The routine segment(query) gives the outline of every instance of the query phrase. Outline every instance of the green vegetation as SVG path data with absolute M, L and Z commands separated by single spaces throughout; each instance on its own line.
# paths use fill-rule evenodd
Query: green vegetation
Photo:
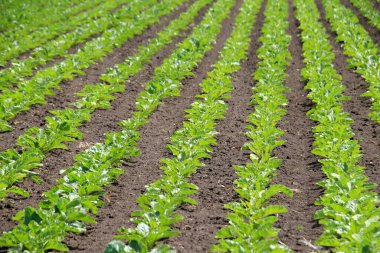
M 54 117 L 49 116 L 45 118 L 47 123 L 44 128 L 40 128 L 34 127 L 28 130 L 18 138 L 17 144 L 24 149 L 19 153 L 14 148 L 0 153 L 0 201 L 4 199 L 9 192 L 17 193 L 27 197 L 30 194 L 18 187 L 14 186 L 15 183 L 23 180 L 26 176 L 30 176 L 38 182 L 40 181 L 36 174 L 31 171 L 40 166 L 44 159 L 46 154 L 52 150 L 60 148 L 66 149 L 65 143 L 81 139 L 82 135 L 79 128 L 84 121 L 89 121 L 94 110 L 99 108 L 106 109 L 111 107 L 110 101 L 114 99 L 113 94 L 124 91 L 124 84 L 129 77 L 136 74 L 142 69 L 146 63 L 150 62 L 152 56 L 172 41 L 173 37 L 177 36 L 180 31 L 186 29 L 188 25 L 194 18 L 200 9 L 211 2 L 211 0 L 200 0 L 190 7 L 187 12 L 182 13 L 177 19 L 172 21 L 163 31 L 159 32 L 156 38 L 150 40 L 148 44 L 144 46 L 140 46 L 137 52 L 133 55 L 129 57 L 122 63 L 118 64 L 112 68 L 107 69 L 107 73 L 100 77 L 108 83 L 91 84 L 86 85 L 78 95 L 80 98 L 73 105 L 75 109 L 67 108 L 60 110 L 53 111 Z
M 68 33 L 61 35 L 57 38 L 49 41 L 41 46 L 37 47 L 31 52 L 29 57 L 25 59 L 12 59 L 10 67 L 0 71 L 0 90 L 10 88 L 15 84 L 22 81 L 25 76 L 32 76 L 35 69 L 53 59 L 57 56 L 64 56 L 68 55 L 66 50 L 82 42 L 83 42 L 91 36 L 103 32 L 107 29 L 116 25 L 120 20 L 124 20 L 128 18 L 132 18 L 134 16 L 130 16 L 130 7 L 123 6 L 120 10 L 114 13 L 108 12 L 119 5 L 126 2 L 124 0 L 113 0 L 115 1 L 106 2 L 102 8 L 102 12 L 103 16 L 95 19 L 90 15 L 86 20 L 87 22 Z M 143 4 L 142 5 L 140 0 L 140 7 L 143 8 L 147 6 Z M 136 4 L 131 1 L 128 5 L 130 6 Z
M 269 205 L 270 198 L 279 193 L 283 193 L 292 196 L 292 191 L 283 185 L 271 185 L 272 178 L 276 175 L 275 171 L 281 164 L 281 160 L 271 155 L 272 151 L 277 147 L 282 145 L 286 142 L 280 139 L 283 134 L 282 130 L 275 126 L 287 112 L 283 107 L 288 101 L 283 92 L 288 89 L 283 85 L 285 80 L 287 67 L 291 58 L 288 48 L 291 40 L 287 34 L 288 24 L 287 20 L 288 14 L 287 0 L 268 0 L 265 12 L 265 19 L 260 40 L 263 44 L 257 51 L 259 60 L 258 67 L 253 77 L 257 82 L 254 88 L 251 103 L 255 111 L 249 115 L 247 121 L 251 124 L 247 126 L 249 131 L 245 134 L 251 139 L 242 147 L 251 151 L 250 157 L 251 161 L 243 166 L 233 166 L 239 178 L 235 182 L 235 190 L 240 198 L 239 202 L 228 203 L 224 207 L 232 211 L 226 216 L 230 223 L 215 234 L 220 242 L 212 247 L 212 251 L 219 252 L 291 252 L 286 246 L 279 243 L 278 229 L 273 226 L 277 220 L 277 214 L 288 211 L 283 205 Z
M 103 7 L 102 5 L 98 6 L 101 0 L 96 0 L 94 1 L 86 1 L 71 9 L 57 13 L 56 17 L 61 21 L 59 22 L 49 23 L 49 18 L 45 19 L 45 17 L 39 17 L 42 22 L 36 21 L 41 24 L 39 26 L 31 25 L 26 25 L 24 29 L 20 29 L 13 31 L 5 32 L 3 36 L 0 36 L 0 67 L 6 64 L 8 60 L 20 55 L 28 50 L 40 45 L 50 39 L 72 29 L 81 24 L 85 23 L 88 17 L 91 18 L 97 16 Z M 69 19 L 70 15 L 77 15 Z M 89 8 L 90 10 L 83 12 L 81 12 Z M 34 20 L 30 20 L 31 23 L 34 24 Z M 48 17 L 52 17 L 49 13 Z
M 241 11 L 236 18 L 234 28 L 230 36 L 227 40 L 213 69 L 201 85 L 203 91 L 186 111 L 187 120 L 173 135 L 170 142 L 167 146 L 173 157 L 169 158 L 164 158 L 160 161 L 166 165 L 160 167 L 164 172 L 160 179 L 146 187 L 146 192 L 137 199 L 140 209 L 132 212 L 132 221 L 138 225 L 134 228 L 120 228 L 120 234 L 114 237 L 128 241 L 128 245 L 124 245 L 118 241 L 111 242 L 106 248 L 106 252 L 168 252 L 173 249 L 167 244 L 155 244 L 160 240 L 177 235 L 180 232 L 170 227 L 184 218 L 175 212 L 184 203 L 198 204 L 189 196 L 197 192 L 197 186 L 188 182 L 187 178 L 191 176 L 202 164 L 201 159 L 210 157 L 212 150 L 212 145 L 216 145 L 215 135 L 217 134 L 215 127 L 218 120 L 223 118 L 228 108 L 226 101 L 229 97 L 232 89 L 232 74 L 240 69 L 240 61 L 246 57 L 250 41 L 252 27 L 256 20 L 256 15 L 260 8 L 261 0 L 255 1 L 245 1 L 241 7 Z M 215 15 L 221 15 L 224 11 L 227 4 L 231 6 L 231 2 L 223 0 L 217 2 L 215 8 Z
M 233 0 L 220 0 L 206 15 L 205 19 L 195 28 L 190 36 L 180 44 L 170 57 L 164 61 L 163 65 L 156 69 L 154 78 L 147 83 L 146 90 L 139 94 L 136 104 L 137 109 L 132 118 L 120 122 L 123 131 L 107 133 L 104 144 L 99 143 L 76 156 L 74 166 L 64 171 L 65 177 L 59 180 L 57 185 L 44 194 L 46 198 L 40 203 L 37 209 L 28 207 L 18 213 L 14 218 L 19 224 L 9 232 L 4 233 L 0 240 L 0 246 L 9 247 L 11 251 L 22 251 L 26 250 L 42 252 L 48 250 L 56 250 L 65 251 L 69 249 L 62 242 L 69 232 L 81 233 L 85 231 L 85 223 L 96 222 L 88 213 L 96 214 L 98 209 L 103 203 L 100 199 L 104 192 L 103 188 L 113 182 L 123 171 L 116 167 L 121 164 L 123 159 L 138 155 L 137 142 L 139 138 L 139 129 L 148 122 L 149 116 L 161 103 L 164 98 L 179 95 L 180 80 L 192 75 L 191 70 L 203 58 L 204 54 L 212 48 L 215 39 L 221 28 L 221 21 L 229 15 L 225 8 L 231 9 Z M 204 39 L 205 33 L 209 39 Z
M 18 89 L 5 91 L 0 96 L 0 132 L 9 131 L 13 128 L 8 124 L 8 120 L 12 119 L 19 113 L 27 110 L 33 105 L 46 103 L 45 96 L 55 94 L 52 90 L 60 88 L 59 83 L 65 79 L 70 79 L 79 74 L 84 74 L 83 69 L 100 60 L 108 53 L 112 52 L 115 48 L 119 47 L 128 40 L 141 33 L 151 24 L 159 22 L 160 17 L 168 14 L 180 3 L 186 0 L 181 0 L 171 1 L 165 0 L 156 4 L 140 14 L 141 4 L 132 5 L 129 10 L 130 14 L 133 18 L 119 22 L 118 26 L 108 30 L 99 37 L 86 43 L 78 52 L 67 56 L 65 60 L 49 68 L 44 69 L 38 72 L 32 79 L 19 83 Z M 156 0 L 146 0 L 146 4 L 151 4 L 156 3 Z
M 350 126 L 352 119 L 343 110 L 342 101 L 350 99 L 343 95 L 344 87 L 341 83 L 341 77 L 333 68 L 334 55 L 331 48 L 326 31 L 319 21 L 320 17 L 316 6 L 312 0 L 296 0 L 296 17 L 300 22 L 301 36 L 303 43 L 303 54 L 306 67 L 301 71 L 302 76 L 307 82 L 306 89 L 310 90 L 308 97 L 315 103 L 315 107 L 308 112 L 309 118 L 319 123 L 313 129 L 315 139 L 313 153 L 321 157 L 320 163 L 327 178 L 318 184 L 325 189 L 323 196 L 315 203 L 323 208 L 316 212 L 315 217 L 324 227 L 324 232 L 317 242 L 319 245 L 333 247 L 333 252 L 380 252 L 380 211 L 379 206 L 380 200 L 377 194 L 372 191 L 377 185 L 368 182 L 368 178 L 364 175 L 364 168 L 357 164 L 362 156 L 358 142 L 353 139 L 354 134 Z M 329 9 L 335 7 L 330 0 L 331 5 Z M 342 8 L 336 8 L 337 13 Z M 340 16 L 339 20 L 345 20 Z
M 350 68 L 352 68 L 364 78 L 369 85 L 369 90 L 362 95 L 370 97 L 372 103 L 370 115 L 371 119 L 380 123 L 380 61 L 378 45 L 374 42 L 365 29 L 361 26 L 357 17 L 353 13 L 353 12 L 342 5 L 339 0 L 328 0 L 330 1 L 322 0 L 326 12 L 326 16 L 330 23 L 332 28 L 337 34 L 337 40 L 343 44 L 344 53 L 349 57 L 347 60 Z
M 361 13 L 367 18 L 368 18 L 370 24 L 377 28 L 380 32 L 380 14 L 378 10 L 374 8 L 373 3 L 369 0 L 350 0 L 351 3 L 360 10 Z

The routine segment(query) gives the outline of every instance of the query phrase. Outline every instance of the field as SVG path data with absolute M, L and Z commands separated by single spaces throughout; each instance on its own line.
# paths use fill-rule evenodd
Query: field
M 380 53 L 380 0 L 370 0 L 65 0 L 31 1 L 3 0 L 0 6 L 0 252 L 273 252 L 380 252 Z

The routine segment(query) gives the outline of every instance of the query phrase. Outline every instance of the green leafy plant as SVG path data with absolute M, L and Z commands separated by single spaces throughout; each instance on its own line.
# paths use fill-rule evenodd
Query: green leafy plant
M 369 0 L 350 0 L 351 3 L 360 10 L 361 13 L 367 18 L 368 18 L 370 24 L 374 26 L 380 31 L 380 14 L 378 10 L 374 7 L 373 3 Z
M 84 1 L 80 3 L 72 8 L 67 8 L 65 11 L 58 7 L 57 10 L 50 10 L 51 13 L 56 13 L 54 20 L 57 22 L 51 22 L 50 15 L 41 16 L 44 18 L 37 19 L 38 16 L 44 13 L 43 8 L 34 10 L 34 13 L 38 13 L 35 17 L 31 17 L 31 19 L 26 26 L 21 27 L 21 29 L 11 30 L 0 35 L 0 66 L 5 65 L 7 61 L 29 50 L 34 48 L 51 39 L 74 28 L 79 25 L 83 24 L 88 21 L 87 17 L 96 17 L 103 7 L 100 0 L 96 0 L 94 1 Z M 33 13 L 31 9 L 29 13 Z
M 108 68 L 106 73 L 100 77 L 109 83 L 107 84 L 103 83 L 94 85 L 90 84 L 85 86 L 82 91 L 78 94 L 81 98 L 74 103 L 75 109 L 68 108 L 57 111 L 52 111 L 55 117 L 46 117 L 47 124 L 45 128 L 34 128 L 30 129 L 18 139 L 17 144 L 27 150 L 19 153 L 15 150 L 0 153 L 4 158 L 2 163 L 0 160 L 0 172 L 3 172 L 0 178 L 4 185 L 0 188 L 0 200 L 4 199 L 9 191 L 10 193 L 14 183 L 19 182 L 26 176 L 32 176 L 37 179 L 36 174 L 30 172 L 42 163 L 47 152 L 57 148 L 66 148 L 66 143 L 83 137 L 78 129 L 81 125 L 83 121 L 89 121 L 92 113 L 95 109 L 100 108 L 106 109 L 111 107 L 109 101 L 115 99 L 111 94 L 123 91 L 124 83 L 130 76 L 138 73 L 144 66 L 144 64 L 150 61 L 152 56 L 165 46 L 171 42 L 173 37 L 177 35 L 180 30 L 186 29 L 188 24 L 192 21 L 201 8 L 210 3 L 210 0 L 203 0 L 197 2 L 189 8 L 187 12 L 183 13 L 176 19 L 171 22 L 163 31 L 159 32 L 156 38 L 150 40 L 148 44 L 140 47 L 135 54 L 129 57 L 122 63 L 116 65 L 112 68 Z M 33 157 L 35 153 L 40 154 L 37 160 Z M 35 166 L 30 166 L 28 161 L 30 158 L 32 163 Z M 23 191 L 23 196 L 28 195 Z M 117 78 L 114 77 L 117 72 Z M 12 167 L 8 166 L 12 163 Z
M 173 135 L 167 147 L 174 157 L 160 159 L 165 164 L 161 168 L 164 172 L 160 179 L 146 187 L 146 192 L 137 199 L 140 209 L 131 213 L 132 221 L 137 224 L 135 228 L 119 228 L 121 234 L 114 237 L 128 241 L 128 245 L 123 246 L 119 241 L 114 241 L 107 245 L 105 252 L 173 252 L 172 248 L 165 244 L 156 244 L 157 241 L 177 235 L 179 232 L 170 227 L 184 218 L 176 213 L 177 208 L 186 203 L 191 204 L 198 204 L 189 196 L 197 192 L 197 186 L 186 181 L 202 165 L 201 158 L 211 158 L 212 146 L 216 144 L 215 136 L 217 133 L 215 129 L 216 121 L 223 118 L 227 110 L 227 100 L 233 87 L 231 74 L 240 69 L 240 61 L 246 57 L 250 41 L 250 34 L 258 12 L 260 8 L 261 1 L 245 1 L 241 7 L 241 11 L 236 18 L 234 28 L 230 36 L 227 40 L 213 69 L 201 85 L 203 91 L 186 111 L 187 120 Z M 209 33 L 210 25 L 214 23 L 217 17 L 220 22 L 227 14 L 226 7 L 231 8 L 234 2 L 227 0 L 220 0 L 215 3 L 212 11 L 206 15 L 203 27 L 196 34 L 196 39 L 200 39 Z M 182 57 L 186 57 L 183 53 Z
M 28 58 L 24 59 L 15 59 L 11 61 L 11 67 L 5 69 L 0 71 L 0 90 L 11 88 L 16 83 L 23 81 L 23 78 L 27 76 L 32 76 L 34 71 L 38 66 L 42 65 L 58 56 L 66 56 L 67 54 L 66 50 L 71 48 L 73 46 L 83 42 L 91 36 L 100 33 L 113 26 L 121 19 L 126 19 L 130 14 L 129 9 L 124 6 L 114 13 L 109 12 L 121 4 L 125 3 L 125 0 L 115 0 L 113 1 L 108 1 L 91 12 L 91 15 L 87 15 L 85 20 L 86 22 L 70 32 L 59 36 L 58 38 L 49 41 L 33 50 Z M 104 15 L 96 19 L 93 18 L 100 12 Z M 147 6 L 140 3 L 141 9 Z M 134 4 L 131 1 L 129 5 Z
M 65 79 L 70 79 L 79 74 L 83 74 L 82 69 L 88 67 L 97 60 L 101 60 L 106 54 L 121 46 L 124 42 L 138 34 L 141 34 L 147 26 L 160 21 L 159 18 L 168 13 L 183 0 L 170 1 L 170 5 L 166 2 L 161 2 L 140 13 L 142 4 L 141 3 L 130 6 L 129 11 L 132 18 L 125 20 L 113 28 L 106 31 L 99 37 L 86 43 L 83 48 L 76 53 L 67 56 L 65 60 L 52 67 L 41 70 L 31 79 L 20 83 L 17 89 L 13 90 L 5 90 L 0 96 L 0 132 L 13 130 L 7 121 L 14 117 L 19 113 L 28 109 L 35 104 L 42 104 L 46 103 L 45 96 L 54 94 L 53 89 L 60 89 L 59 83 Z M 146 0 L 147 6 L 156 0 Z
M 85 231 L 85 223 L 94 221 L 88 214 L 96 214 L 98 209 L 103 203 L 100 199 L 104 192 L 103 188 L 115 180 L 123 171 L 117 168 L 125 158 L 140 155 L 136 145 L 139 138 L 139 129 L 148 122 L 149 116 L 164 98 L 179 95 L 180 80 L 193 74 L 189 71 L 199 63 L 206 52 L 210 50 L 220 29 L 222 19 L 229 14 L 224 11 L 220 13 L 218 18 L 211 10 L 206 21 L 195 27 L 191 35 L 181 43 L 169 58 L 165 60 L 163 64 L 155 70 L 155 76 L 147 84 L 146 90 L 139 94 L 136 104 L 136 111 L 131 118 L 120 122 L 123 131 L 112 133 L 107 133 L 104 144 L 98 143 L 76 156 L 74 166 L 62 171 L 65 175 L 52 190 L 44 193 L 46 199 L 39 203 L 38 208 L 29 207 L 18 213 L 14 218 L 19 224 L 11 230 L 4 233 L 0 240 L 0 246 L 9 247 L 11 251 L 45 251 L 51 249 L 68 250 L 62 242 L 68 232 L 80 233 Z M 202 39 L 206 30 L 209 39 L 203 45 L 195 41 Z M 188 56 L 178 62 L 178 55 L 184 55 L 183 51 Z M 175 3 L 167 3 L 166 8 L 170 8 Z M 29 218 L 30 214 L 34 217 L 31 223 Z M 175 60 L 179 65 L 172 65 Z M 199 47 L 194 47 L 194 42 Z
M 337 33 L 337 41 L 342 42 L 344 52 L 349 58 L 347 59 L 350 68 L 352 68 L 363 77 L 366 81 L 370 85 L 368 91 L 363 94 L 363 96 L 369 96 L 372 102 L 371 110 L 369 115 L 371 119 L 380 123 L 380 61 L 378 45 L 374 42 L 367 32 L 360 24 L 358 18 L 354 15 L 352 11 L 343 6 L 340 2 L 336 0 L 328 1 L 322 0 L 326 13 L 326 17 L 329 21 L 333 30 Z M 367 1 L 353 1 L 366 5 Z M 378 12 L 377 10 L 377 17 L 379 18 Z
M 357 164 L 362 156 L 358 142 L 353 139 L 354 134 L 350 125 L 352 121 L 347 113 L 343 111 L 342 101 L 350 99 L 343 95 L 344 87 L 341 82 L 341 77 L 333 67 L 334 55 L 331 48 L 325 28 L 319 21 L 320 17 L 314 1 L 310 0 L 296 0 L 296 16 L 300 23 L 303 52 L 305 65 L 301 72 L 302 76 L 307 82 L 306 88 L 309 92 L 308 97 L 315 103 L 315 107 L 308 112 L 309 117 L 318 123 L 313 129 L 315 139 L 313 153 L 321 157 L 320 162 L 327 178 L 318 184 L 326 189 L 323 195 L 314 203 L 323 207 L 315 213 L 315 218 L 323 225 L 325 230 L 316 243 L 323 246 L 332 247 L 333 252 L 380 252 L 380 211 L 379 206 L 380 200 L 377 194 L 372 191 L 377 185 L 368 182 L 368 178 L 364 174 L 364 168 Z M 326 13 L 339 12 L 343 9 L 334 1 L 323 1 L 326 7 Z M 343 21 L 346 17 L 340 16 L 339 21 L 340 25 L 347 25 L 346 30 L 350 30 L 349 26 Z
M 235 182 L 236 186 L 235 190 L 240 197 L 239 202 L 232 202 L 224 206 L 231 211 L 227 216 L 230 224 L 216 233 L 219 242 L 210 249 L 214 252 L 290 252 L 291 250 L 284 245 L 279 244 L 278 230 L 274 225 L 277 220 L 276 215 L 287 211 L 284 206 L 268 204 L 272 196 L 282 193 L 292 196 L 292 190 L 282 185 L 271 185 L 271 181 L 275 174 L 275 170 L 281 165 L 281 160 L 271 155 L 272 151 L 277 147 L 283 145 L 284 141 L 279 138 L 284 134 L 276 125 L 287 112 L 282 107 L 287 104 L 287 99 L 283 92 L 288 89 L 283 85 L 286 76 L 285 72 L 291 57 L 288 49 L 291 37 L 287 34 L 288 24 L 287 20 L 288 12 L 287 0 L 268 0 L 265 13 L 265 19 L 260 39 L 262 46 L 257 50 L 259 61 L 254 77 L 257 83 L 253 90 L 251 103 L 256 111 L 249 115 L 247 121 L 251 124 L 247 126 L 248 130 L 246 134 L 251 140 L 244 144 L 243 148 L 251 151 L 250 157 L 251 161 L 243 166 L 233 166 L 239 178 Z

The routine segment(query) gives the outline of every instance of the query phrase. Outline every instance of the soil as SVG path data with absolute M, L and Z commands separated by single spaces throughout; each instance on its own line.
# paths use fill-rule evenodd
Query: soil
M 160 166 L 163 165 L 158 161 L 163 157 L 169 157 L 170 153 L 166 148 L 166 144 L 170 142 L 170 137 L 176 129 L 180 127 L 184 119 L 184 110 L 189 107 L 195 95 L 200 93 L 201 90 L 199 86 L 200 82 L 207 76 L 207 72 L 211 70 L 211 65 L 216 59 L 220 50 L 232 27 L 231 19 L 227 19 L 223 21 L 223 26 L 221 34 L 218 38 L 214 47 L 211 51 L 206 54 L 203 60 L 194 71 L 195 75 L 194 77 L 186 79 L 182 82 L 184 86 L 181 90 L 181 97 L 165 99 L 163 105 L 160 105 L 150 118 L 150 123 L 143 127 L 139 143 L 139 147 L 142 153 L 141 157 L 133 158 L 124 164 L 125 174 L 120 177 L 117 184 L 110 187 L 107 197 L 110 201 L 101 209 L 97 217 L 99 222 L 94 226 L 90 225 L 87 233 L 83 235 L 73 235 L 68 238 L 67 242 L 72 252 L 88 252 L 93 249 L 96 252 L 101 252 L 109 241 L 111 241 L 120 226 L 132 227 L 136 226 L 130 220 L 129 214 L 138 207 L 136 203 L 136 198 L 144 192 L 144 186 L 158 179 L 161 174 Z M 235 16 L 240 5 L 241 1 L 232 10 L 232 16 Z
M 289 50 L 292 56 L 292 60 L 287 72 L 289 74 L 284 84 L 291 89 L 286 93 L 288 100 L 288 104 L 286 107 L 287 113 L 279 123 L 279 128 L 283 130 L 284 134 L 283 138 L 286 142 L 286 144 L 277 148 L 273 153 L 279 158 L 284 161 L 278 170 L 277 175 L 273 181 L 274 184 L 278 183 L 286 186 L 293 190 L 293 198 L 286 195 L 276 195 L 273 199 L 271 203 L 285 205 L 288 209 L 288 213 L 278 214 L 278 220 L 277 225 L 280 229 L 280 241 L 287 245 L 296 252 L 310 252 L 314 250 L 313 242 L 320 236 L 323 230 L 316 220 L 313 219 L 313 215 L 319 208 L 313 204 L 323 194 L 323 189 L 315 184 L 324 179 L 324 175 L 318 162 L 318 158 L 311 153 L 314 139 L 311 129 L 316 124 L 305 115 L 314 105 L 306 96 L 308 91 L 304 89 L 305 83 L 301 81 L 300 70 L 304 67 L 302 55 L 302 45 L 300 39 L 300 32 L 298 28 L 299 23 L 294 16 L 294 7 L 289 0 L 289 27 L 288 32 L 292 38 Z
M 224 208 L 224 205 L 233 201 L 238 201 L 238 197 L 234 190 L 234 181 L 237 177 L 232 165 L 242 165 L 249 161 L 249 151 L 242 151 L 241 147 L 248 141 L 248 137 L 245 137 L 247 116 L 252 112 L 252 108 L 249 104 L 252 93 L 251 89 L 254 85 L 252 74 L 256 67 L 257 60 L 256 51 L 260 45 L 257 38 L 261 35 L 260 30 L 263 23 L 263 11 L 266 4 L 264 2 L 258 15 L 256 25 L 252 28 L 251 43 L 248 53 L 248 59 L 243 61 L 241 65 L 241 70 L 233 75 L 233 90 L 230 98 L 227 102 L 229 106 L 225 118 L 219 121 L 217 128 L 217 145 L 211 155 L 212 159 L 203 161 L 204 167 L 200 168 L 192 177 L 189 181 L 199 187 L 199 192 L 193 197 L 199 204 L 195 206 L 193 205 L 185 205 L 181 207 L 178 213 L 185 219 L 174 227 L 182 233 L 178 236 L 172 238 L 164 242 L 175 247 L 178 252 L 208 252 L 211 246 L 217 243 L 215 233 L 221 228 L 229 224 L 226 218 L 228 210 Z
M 113 52 L 107 55 L 103 60 L 92 65 L 83 71 L 87 74 L 84 76 L 78 76 L 72 80 L 63 80 L 60 85 L 62 89 L 58 90 L 54 90 L 56 94 L 53 96 L 46 96 L 47 103 L 43 105 L 33 105 L 29 111 L 22 112 L 10 121 L 12 126 L 14 127 L 14 130 L 10 132 L 0 133 L 0 151 L 10 148 L 16 148 L 15 142 L 19 136 L 31 127 L 35 126 L 39 127 L 44 125 L 46 123 L 45 116 L 51 115 L 49 111 L 65 108 L 78 99 L 78 97 L 74 95 L 80 91 L 86 84 L 97 83 L 100 81 L 99 77 L 108 68 L 122 62 L 126 57 L 135 53 L 137 47 L 149 39 L 154 38 L 158 32 L 168 25 L 170 21 L 178 16 L 183 11 L 187 8 L 188 4 L 183 4 L 173 14 L 163 17 L 160 23 L 157 23 L 150 26 L 140 35 L 136 36 L 125 43 L 120 48 L 116 48 Z
M 228 101 L 229 107 L 225 118 L 218 122 L 217 145 L 211 154 L 212 158 L 203 160 L 204 165 L 188 180 L 199 187 L 199 192 L 193 196 L 199 205 L 183 205 L 178 211 L 185 219 L 174 226 L 182 234 L 163 241 L 175 247 L 178 252 L 208 252 L 211 246 L 216 243 L 215 232 L 227 225 L 225 204 L 232 201 L 239 201 L 234 189 L 235 172 L 232 166 L 249 162 L 249 151 L 241 150 L 242 145 L 249 140 L 245 135 L 246 118 L 254 110 L 249 104 L 252 93 L 251 89 L 255 84 L 252 77 L 258 61 L 256 51 L 260 46 L 259 38 L 264 20 L 265 0 L 252 32 L 248 58 L 241 62 L 241 70 L 232 75 L 234 88 Z M 223 21 L 223 27 L 213 47 L 193 71 L 195 76 L 184 79 L 181 96 L 165 99 L 150 117 L 150 122 L 141 129 L 141 137 L 139 144 L 142 155 L 126 160 L 121 167 L 126 172 L 116 182 L 106 189 L 105 204 L 96 216 L 97 225 L 87 225 L 87 232 L 80 235 L 70 234 L 65 241 L 72 252 L 103 252 L 105 245 L 112 240 L 120 226 L 132 227 L 136 225 L 130 221 L 130 213 L 137 208 L 136 198 L 144 192 L 146 185 L 158 179 L 162 173 L 160 158 L 171 156 L 166 146 L 175 130 L 182 126 L 185 116 L 184 110 L 190 106 L 196 95 L 202 92 L 199 85 L 210 70 L 231 31 L 242 0 L 238 0 L 232 9 L 230 17 Z M 329 250 L 319 248 L 313 245 L 315 241 L 323 232 L 323 228 L 312 218 L 318 207 L 313 204 L 323 193 L 323 189 L 315 184 L 325 178 L 317 157 L 311 153 L 313 140 L 312 127 L 316 124 L 305 115 L 314 105 L 306 96 L 307 92 L 304 88 L 305 82 L 301 81 L 300 70 L 304 67 L 297 20 L 294 17 L 293 1 L 289 0 L 289 34 L 293 37 L 289 49 L 292 55 L 285 83 L 290 89 L 286 94 L 288 98 L 287 113 L 278 125 L 284 132 L 283 138 L 287 143 L 276 149 L 273 154 L 284 161 L 272 183 L 281 183 L 294 190 L 293 198 L 279 194 L 271 200 L 271 204 L 281 204 L 288 207 L 289 212 L 278 215 L 276 226 L 280 229 L 280 241 L 297 252 L 315 252 Z M 10 218 L 28 205 L 35 207 L 42 198 L 42 193 L 50 189 L 61 176 L 59 171 L 72 165 L 74 155 L 98 142 L 104 142 L 104 133 L 121 130 L 117 124 L 120 120 L 130 117 L 135 108 L 135 98 L 154 74 L 154 69 L 159 66 L 202 19 L 209 6 L 206 6 L 193 23 L 167 46 L 153 57 L 143 70 L 126 82 L 125 93 L 117 94 L 111 109 L 94 111 L 90 124 L 86 122 L 80 129 L 84 135 L 83 140 L 69 143 L 68 150 L 54 150 L 48 154 L 43 166 L 38 171 L 45 182 L 39 185 L 28 179 L 17 186 L 30 190 L 32 196 L 28 198 L 12 195 L 4 202 L 0 204 L 0 233 L 11 229 L 15 224 Z M 56 91 L 56 96 L 47 96 L 47 104 L 34 106 L 28 111 L 22 113 L 10 122 L 16 129 L 8 133 L 0 133 L 0 150 L 16 148 L 15 141 L 28 128 L 34 126 L 43 126 L 50 110 L 64 108 L 77 99 L 75 93 L 81 90 L 85 84 L 98 82 L 105 69 L 123 61 L 126 57 L 134 53 L 137 47 L 153 37 L 182 12 L 186 10 L 194 0 L 161 19 L 160 23 L 149 26 L 142 34 L 130 40 L 99 62 L 86 69 L 86 75 L 63 81 L 61 85 L 62 89 Z M 336 55 L 334 66 L 343 78 L 343 82 L 347 87 L 345 94 L 351 96 L 352 100 L 344 102 L 344 109 L 354 121 L 352 125 L 355 136 L 362 148 L 363 156 L 360 162 L 371 182 L 380 183 L 380 156 L 378 151 L 380 147 L 380 125 L 370 120 L 368 116 L 370 104 L 370 99 L 359 96 L 368 89 L 368 84 L 353 70 L 347 69 L 346 57 L 343 53 L 341 44 L 336 42 L 336 36 L 326 20 L 320 0 L 316 0 L 321 16 L 321 20 L 330 35 L 330 42 Z M 346 0 L 341 1 L 359 16 L 361 23 L 378 45 L 380 35 L 357 10 Z M 374 190 L 380 194 L 379 187 Z
M 369 86 L 362 77 L 351 69 L 347 69 L 347 57 L 344 55 L 342 45 L 336 42 L 336 34 L 332 30 L 325 18 L 325 13 L 319 1 L 317 1 L 321 15 L 321 20 L 326 28 L 330 36 L 330 44 L 332 45 L 335 55 L 335 59 L 334 64 L 335 68 L 343 78 L 342 82 L 346 87 L 344 94 L 351 97 L 351 99 L 344 102 L 344 109 L 353 120 L 352 128 L 355 134 L 355 139 L 359 141 L 359 144 L 363 153 L 363 157 L 360 162 L 360 165 L 364 167 L 365 171 L 371 182 L 379 184 L 380 182 L 380 172 L 378 169 L 380 165 L 380 124 L 377 123 L 371 120 L 368 115 L 370 111 L 371 102 L 369 97 L 363 97 L 360 95 L 367 91 Z M 374 190 L 379 194 L 380 192 L 380 186 Z M 367 29 L 368 25 L 364 27 Z
M 350 0 L 341 0 L 341 3 L 346 7 L 352 10 L 354 14 L 358 17 L 360 24 L 362 25 L 372 38 L 375 43 L 379 45 L 380 45 L 380 33 L 377 28 L 369 23 L 369 19 L 365 17 L 365 16 L 361 14 L 360 10 L 353 5 L 351 4 Z
M 130 78 L 127 83 L 125 92 L 122 94 L 117 94 L 117 99 L 112 102 L 112 109 L 106 110 L 96 110 L 92 116 L 91 123 L 86 123 L 80 128 L 84 138 L 80 141 L 68 143 L 68 150 L 53 150 L 47 156 L 42 167 L 38 170 L 44 183 L 40 185 L 35 183 L 31 180 L 25 180 L 17 186 L 30 190 L 31 196 L 26 199 L 17 195 L 11 195 L 4 203 L 0 203 L 0 233 L 7 230 L 16 224 L 11 219 L 11 217 L 28 205 L 37 206 L 38 201 L 42 198 L 41 194 L 51 188 L 55 183 L 56 179 L 60 178 L 59 171 L 72 165 L 74 155 L 98 142 L 103 142 L 103 134 L 107 132 L 120 130 L 117 124 L 120 120 L 124 119 L 130 116 L 133 110 L 134 102 L 138 92 L 143 91 L 143 85 L 152 75 L 155 68 L 160 65 L 163 60 L 168 57 L 170 52 L 183 37 L 175 39 L 167 48 L 153 57 L 151 63 L 147 64 L 146 68 L 134 77 Z M 185 4 L 173 13 L 173 14 L 163 18 L 160 24 L 149 27 L 147 32 L 143 36 L 126 43 L 122 47 L 99 63 L 89 69 L 86 76 L 77 78 L 69 82 L 69 88 L 65 84 L 61 91 L 65 94 L 74 98 L 72 93 L 75 88 L 90 83 L 94 83 L 99 80 L 99 76 L 108 67 L 121 62 L 128 56 L 135 52 L 137 46 L 145 42 L 155 34 L 164 28 L 170 21 L 176 17 L 190 5 Z M 52 102 L 50 103 L 51 109 L 45 109 L 42 111 L 48 113 L 48 110 L 62 108 L 61 104 L 69 101 L 63 100 L 61 96 L 51 96 Z M 36 126 L 43 125 L 44 121 L 39 117 L 32 115 L 28 118 L 25 114 L 25 119 L 38 120 L 42 122 Z M 183 35 L 188 34 L 187 30 Z M 10 133 L 15 132 L 16 136 L 16 129 Z M 34 110 L 43 110 L 37 108 Z M 3 140 L 9 140 L 5 138 Z

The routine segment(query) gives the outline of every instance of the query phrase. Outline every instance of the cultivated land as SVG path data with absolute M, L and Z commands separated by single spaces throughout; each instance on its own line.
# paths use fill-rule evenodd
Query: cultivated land
M 72 0 L 22 1 L 7 0 L 0 3 L 0 155 L 0 252 L 240 252 L 380 252 L 380 121 L 380 2 L 376 0 L 98 0 L 76 1 Z

